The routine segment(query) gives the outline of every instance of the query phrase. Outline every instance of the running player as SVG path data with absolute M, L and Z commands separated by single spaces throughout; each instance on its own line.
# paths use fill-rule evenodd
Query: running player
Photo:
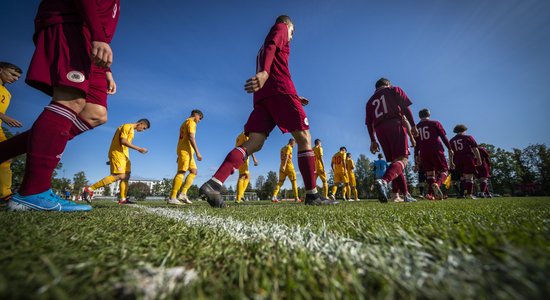
M 321 179 L 323 187 L 323 195 L 326 199 L 328 196 L 328 185 L 326 173 L 324 165 L 323 156 L 323 150 L 322 146 L 321 141 L 320 139 L 316 139 L 315 142 L 314 152 L 315 156 L 315 169 L 316 179 L 318 178 L 317 177 Z
M 349 182 L 348 180 L 346 168 L 346 154 L 347 150 L 346 147 L 340 147 L 339 152 L 335 153 L 332 158 L 331 163 L 331 167 L 333 171 L 334 179 L 334 184 L 331 193 L 329 197 L 333 200 L 335 200 L 335 197 L 338 187 L 342 187 L 342 197 L 344 201 L 347 200 L 346 196 Z
M 113 59 L 113 53 L 109 45 L 115 32 L 119 16 L 120 0 L 85 1 L 42 0 L 35 19 L 35 32 L 33 38 L 36 47 L 26 77 L 27 84 L 51 96 L 52 100 L 35 122 L 30 130 L 18 136 L 8 143 L 0 143 L 0 152 L 2 161 L 27 152 L 25 175 L 20 189 L 11 199 L 10 208 L 16 210 L 24 209 L 66 211 L 85 211 L 93 209 L 88 205 L 80 205 L 62 199 L 51 191 L 51 180 L 52 174 L 59 161 L 68 141 L 80 134 L 106 122 L 107 116 L 107 93 L 113 93 L 117 90 L 110 69 Z
M 237 194 L 236 201 L 238 203 L 242 203 L 246 189 L 250 181 L 249 162 L 249 158 L 247 158 L 245 162 L 239 167 L 239 177 L 237 185 L 237 189 L 236 194 Z M 236 144 L 235 147 L 238 147 L 243 144 L 248 140 L 248 136 L 246 136 L 244 131 L 239 134 L 236 140 Z M 258 166 L 258 162 L 254 154 L 252 154 L 253 162 L 254 162 L 254 166 Z
M 431 112 L 427 109 L 423 109 L 419 111 L 419 116 L 421 120 L 416 126 L 419 133 L 419 138 L 417 141 L 417 147 L 415 147 L 415 164 L 422 164 L 422 168 L 426 173 L 429 199 L 432 195 L 436 199 L 442 200 L 444 196 L 441 190 L 441 186 L 448 176 L 448 167 L 444 152 L 443 143 L 448 151 L 450 157 L 452 151 L 444 129 L 440 122 L 434 120 L 430 120 Z
M 280 160 L 281 160 L 279 172 L 279 180 L 277 185 L 273 193 L 272 202 L 280 202 L 277 198 L 278 193 L 284 182 L 287 176 L 291 182 L 294 196 L 295 202 L 301 202 L 299 197 L 297 184 L 296 179 L 296 174 L 294 166 L 292 162 L 292 154 L 293 148 L 296 143 L 294 138 L 290 138 L 288 144 L 281 148 L 280 153 Z
M 380 151 L 380 147 L 375 138 L 375 133 L 380 143 L 386 159 L 392 162 L 390 166 L 386 171 L 381 179 L 376 180 L 376 184 L 379 190 L 379 200 L 382 202 L 387 202 L 389 198 L 389 192 L 388 185 L 391 181 L 400 192 L 405 195 L 405 201 L 410 202 L 415 201 L 408 192 L 407 183 L 403 172 L 408 162 L 409 150 L 408 146 L 407 131 L 403 122 L 403 116 L 405 116 L 411 127 L 411 132 L 413 136 L 417 136 L 418 134 L 412 113 L 409 107 L 412 103 L 406 94 L 401 88 L 392 86 L 388 79 L 382 78 L 376 82 L 375 86 L 376 90 L 374 94 L 368 101 L 366 107 L 366 124 L 371 141 L 370 151 L 374 154 Z
M 451 163 L 451 169 L 457 169 L 464 180 L 464 190 L 465 196 L 475 200 L 476 198 L 473 194 L 473 178 L 476 166 L 481 166 L 482 162 L 477 143 L 473 137 L 465 134 L 467 127 L 463 123 L 455 126 L 453 132 L 457 134 L 450 140 L 451 150 L 449 153 L 449 159 Z
M 190 117 L 183 122 L 180 128 L 177 150 L 177 159 L 178 169 L 173 181 L 173 185 L 170 197 L 167 203 L 172 204 L 181 205 L 185 203 L 190 204 L 192 203 L 187 196 L 187 192 L 191 186 L 197 174 L 197 167 L 194 158 L 194 154 L 196 155 L 198 162 L 202 160 L 195 138 L 197 124 L 202 120 L 203 114 L 200 110 L 196 109 L 191 112 Z M 187 170 L 189 172 L 184 182 L 184 177 Z M 176 196 L 181 187 L 181 192 L 177 199 Z
M 201 186 L 200 191 L 207 199 L 208 203 L 214 207 L 226 207 L 220 192 L 225 180 L 245 161 L 247 156 L 260 150 L 269 134 L 276 125 L 280 128 L 283 133 L 291 132 L 298 145 L 298 165 L 303 178 L 306 191 L 305 205 L 314 205 L 333 204 L 335 203 L 320 196 L 315 186 L 315 162 L 314 153 L 311 147 L 311 139 L 309 131 L 309 123 L 302 105 L 307 104 L 307 100 L 298 96 L 291 78 L 288 63 L 290 51 L 290 44 L 294 31 L 294 25 L 289 17 L 284 15 L 278 17 L 266 38 L 257 56 L 257 73 L 246 82 L 245 89 L 248 93 L 254 93 L 254 108 L 245 126 L 245 131 L 250 139 L 242 145 L 229 152 L 224 161 L 211 179 Z
M 88 187 L 85 187 L 83 195 L 86 197 L 83 199 L 90 203 L 90 197 L 96 189 L 106 186 L 116 181 L 120 181 L 120 193 L 119 204 L 126 204 L 130 203 L 127 198 L 127 193 L 128 183 L 131 173 L 131 165 L 128 147 L 145 155 L 148 151 L 146 148 L 142 148 L 132 144 L 134 137 L 134 131 L 141 132 L 151 127 L 148 119 L 141 119 L 134 123 L 130 123 L 119 126 L 114 135 L 111 144 L 108 155 L 110 166 L 110 175 Z
M 18 80 L 22 73 L 21 69 L 15 65 L 7 62 L 0 62 L 0 143 L 7 140 L 1 126 L 4 122 L 8 127 L 20 127 L 23 125 L 19 121 L 5 114 L 11 101 L 11 95 L 5 86 L 7 84 L 12 84 Z M 11 160 L 0 162 L 0 202 L 7 201 L 11 198 L 12 192 L 11 187 L 12 181 Z
M 351 153 L 347 153 L 346 158 L 346 168 L 347 176 L 349 184 L 348 191 L 348 197 L 349 201 L 354 201 L 352 197 L 352 192 L 355 197 L 355 201 L 360 201 L 359 200 L 358 193 L 356 186 L 357 185 L 356 180 L 355 171 L 355 166 Z
M 490 176 L 491 163 L 489 153 L 485 147 L 478 147 L 479 152 L 482 160 L 482 163 L 476 167 L 476 173 L 480 183 L 480 193 L 483 198 L 487 197 L 488 198 L 493 198 L 488 188 L 488 184 Z

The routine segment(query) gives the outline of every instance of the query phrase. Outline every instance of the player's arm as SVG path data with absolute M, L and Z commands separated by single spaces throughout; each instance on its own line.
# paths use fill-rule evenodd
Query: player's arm
M 473 147 L 472 150 L 473 154 L 474 153 L 476 161 L 476 166 L 480 166 L 482 165 L 482 161 L 479 149 L 477 147 Z
M 100 20 L 98 12 L 99 10 L 96 1 L 80 0 L 73 0 L 79 12 L 88 26 L 91 34 L 92 43 L 91 56 L 93 62 L 98 66 L 107 68 L 111 66 L 113 59 L 113 54 L 111 48 L 107 42 L 107 38 Z
M 199 151 L 198 147 L 196 143 L 195 134 L 191 132 L 187 134 L 191 145 L 195 152 L 197 159 L 197 160 L 201 161 L 202 159 L 202 157 Z
M 367 103 L 366 114 L 366 119 L 365 124 L 366 124 L 369 135 L 371 141 L 370 150 L 372 154 L 375 154 L 380 151 L 379 146 L 376 140 L 374 133 L 374 118 L 373 111 Z
M 0 113 L 0 120 L 1 120 L 6 124 L 11 127 L 22 127 L 22 123 L 15 119 L 3 113 Z
M 111 71 L 107 71 L 106 73 L 107 85 L 107 94 L 112 95 L 116 93 L 117 88 L 116 83 L 114 79 L 113 75 Z
M 454 158 L 454 153 L 451 149 L 449 152 L 449 167 L 452 171 L 453 170 L 455 169 Z
M 287 162 L 288 164 L 289 158 L 290 156 L 288 152 L 285 152 L 284 159 L 282 167 L 283 172 L 285 169 L 286 171 Z
M 411 109 L 410 111 L 410 106 L 412 103 L 406 94 L 401 88 L 397 87 L 396 86 L 394 90 L 397 95 L 398 98 L 402 100 L 403 101 L 399 101 L 399 105 L 401 109 L 403 115 L 408 121 L 411 127 L 411 134 L 414 136 L 418 136 L 418 130 L 417 130 L 413 115 Z
M 120 139 L 120 143 L 125 146 L 129 148 L 133 149 L 143 154 L 145 154 L 149 151 L 145 148 L 142 148 L 132 144 L 125 138 L 121 137 Z
M 252 158 L 253 158 L 254 166 L 258 166 L 258 162 L 259 163 L 254 154 L 251 154 Z

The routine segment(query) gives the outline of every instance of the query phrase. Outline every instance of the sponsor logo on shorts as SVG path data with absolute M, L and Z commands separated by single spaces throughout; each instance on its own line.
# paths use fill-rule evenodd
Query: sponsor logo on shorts
M 304 119 L 304 124 L 308 126 L 309 126 L 309 121 L 307 117 L 305 118 Z
M 78 71 L 69 71 L 71 72 L 67 73 L 67 79 L 72 82 L 76 83 L 80 83 L 84 82 L 85 78 L 84 74 Z

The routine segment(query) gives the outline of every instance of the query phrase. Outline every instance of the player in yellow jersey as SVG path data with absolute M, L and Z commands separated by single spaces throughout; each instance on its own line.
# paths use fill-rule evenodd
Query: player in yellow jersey
M 292 160 L 292 154 L 293 148 L 296 143 L 294 138 L 291 138 L 286 146 L 282 147 L 280 153 L 281 163 L 279 173 L 279 180 L 277 185 L 273 193 L 272 202 L 279 202 L 277 195 L 287 176 L 291 182 L 294 195 L 295 202 L 301 202 L 298 196 L 298 189 L 296 179 L 296 174 Z
M 87 202 L 91 202 L 91 198 L 94 190 L 108 185 L 116 181 L 120 181 L 120 195 L 119 204 L 125 204 L 130 203 L 127 198 L 128 181 L 131 173 L 131 164 L 129 156 L 129 148 L 133 149 L 145 155 L 149 150 L 137 146 L 132 143 L 134 136 L 134 131 L 141 132 L 151 127 L 148 119 L 141 119 L 134 123 L 125 124 L 118 127 L 113 137 L 109 151 L 110 175 L 104 178 L 90 186 L 85 188 L 83 194 Z
M 197 166 L 194 159 L 194 155 L 196 155 L 197 160 L 201 161 L 202 157 L 198 148 L 195 137 L 197 124 L 203 119 L 203 114 L 200 110 L 196 109 L 191 112 L 191 113 L 189 118 L 184 121 L 180 128 L 179 138 L 177 148 L 177 162 L 178 166 L 177 173 L 173 180 L 173 186 L 168 203 L 171 204 L 181 205 L 185 203 L 190 204 L 192 203 L 187 196 L 187 191 L 191 186 L 197 174 Z M 184 181 L 185 173 L 189 171 L 189 173 Z M 181 192 L 177 198 L 176 197 L 181 187 Z
M 356 178 L 354 170 L 355 170 L 355 166 L 351 153 L 347 153 L 346 160 L 346 169 L 349 185 L 348 190 L 347 192 L 349 201 L 354 201 L 353 196 L 355 197 L 355 201 L 359 201 L 358 192 L 356 186 L 357 186 L 356 182 Z
M 5 124 L 10 127 L 21 127 L 22 125 L 19 121 L 5 114 L 10 104 L 11 98 L 10 92 L 6 89 L 5 85 L 16 82 L 22 74 L 22 70 L 18 67 L 10 63 L 4 62 L 0 62 L 0 142 L 4 141 L 7 139 L 3 131 L 1 126 Z M 11 160 L 0 162 L 0 201 L 7 201 L 10 199 L 12 192 L 11 187 L 12 181 Z
M 333 155 L 331 165 L 333 171 L 334 177 L 334 184 L 332 188 L 331 195 L 328 197 L 335 201 L 335 195 L 339 186 L 343 188 L 342 195 L 343 199 L 346 200 L 346 197 L 348 181 L 345 162 L 346 158 L 346 154 L 347 150 L 346 147 L 340 147 L 340 151 Z
M 324 165 L 323 156 L 323 151 L 320 139 L 316 139 L 315 142 L 315 146 L 313 149 L 315 157 L 315 167 L 316 179 L 319 178 L 321 179 L 323 187 L 323 195 L 326 199 L 328 196 L 328 185 L 326 173 Z
M 236 200 L 237 203 L 241 203 L 243 200 L 245 191 L 248 185 L 250 180 L 249 163 L 249 157 L 246 157 L 245 161 L 239 168 L 239 179 L 238 179 L 236 195 L 237 195 Z M 238 147 L 245 143 L 249 138 L 244 131 L 239 134 L 236 140 L 236 147 Z M 258 162 L 254 154 L 252 154 L 254 166 L 258 166 Z

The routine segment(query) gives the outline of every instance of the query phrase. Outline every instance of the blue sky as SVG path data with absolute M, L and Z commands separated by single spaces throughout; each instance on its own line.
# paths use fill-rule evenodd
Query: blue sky
M 136 135 L 135 144 L 150 149 L 148 155 L 131 152 L 133 175 L 150 178 L 173 177 L 176 167 L 175 149 L 180 125 L 195 107 L 205 112 L 205 119 L 198 125 L 197 141 L 204 159 L 198 163 L 199 173 L 195 183 L 201 184 L 210 177 L 234 143 L 252 108 L 252 96 L 244 92 L 242 83 L 254 73 L 256 53 L 277 15 L 288 14 L 293 18 L 296 30 L 291 47 L 290 69 L 299 94 L 312 100 L 306 110 L 310 120 L 312 136 L 323 140 L 326 164 L 342 144 L 357 156 L 361 153 L 368 154 L 369 139 L 364 124 L 364 105 L 372 94 L 374 82 L 383 75 L 404 89 L 413 102 L 412 109 L 416 118 L 418 110 L 427 107 L 432 111 L 433 118 L 441 121 L 450 136 L 454 124 L 465 123 L 478 142 L 490 143 L 503 148 L 521 148 L 534 143 L 550 143 L 549 100 L 546 91 L 550 74 L 550 2 L 526 0 L 464 1 L 427 0 L 413 1 L 261 1 L 126 1 L 122 0 L 120 22 L 112 46 L 114 54 L 113 70 L 119 91 L 109 99 L 109 123 L 77 138 L 69 144 L 62 159 L 65 175 L 71 178 L 74 173 L 83 170 L 92 182 L 108 174 L 107 153 L 114 130 L 120 125 L 146 116 L 152 123 L 152 129 Z M 33 20 L 39 1 L 9 1 L 3 4 L 1 60 L 14 62 L 26 70 L 34 49 L 32 42 Z M 20 81 L 8 87 L 13 96 L 8 114 L 23 122 L 27 130 L 50 99 Z M 257 154 L 261 166 L 251 168 L 253 183 L 257 176 L 278 169 L 278 151 L 290 138 L 276 129 L 272 133 L 262 151 Z M 234 185 L 237 179 L 234 174 L 226 184 Z

